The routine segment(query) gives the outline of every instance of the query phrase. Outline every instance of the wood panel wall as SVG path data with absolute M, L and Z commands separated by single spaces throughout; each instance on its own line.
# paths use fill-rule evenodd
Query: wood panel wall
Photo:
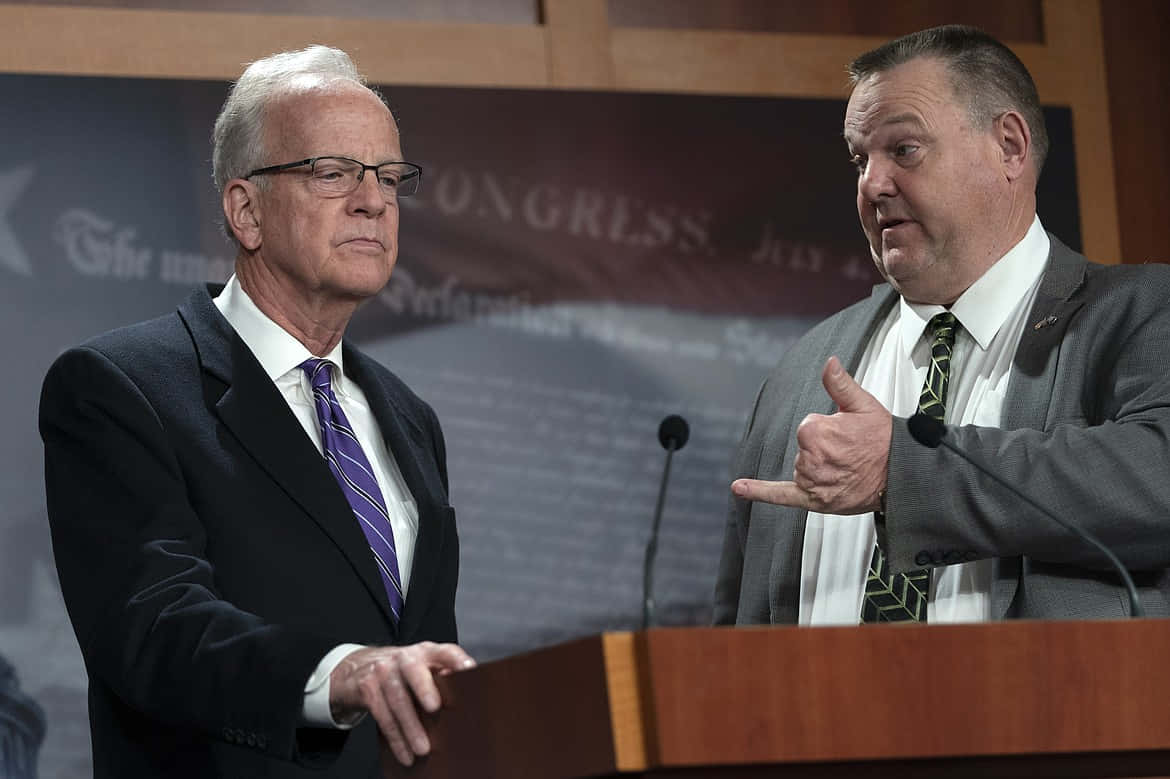
M 1170 240 L 1167 235 L 1167 216 L 1170 212 L 1170 56 L 1170 3 L 1165 0 L 1127 0 L 1123 3 L 1111 3 L 1102 19 L 1108 75 L 1109 105 L 1115 164 L 1121 248 L 1125 262 L 1134 263 L 1149 261 L 1170 262 Z
M 91 0 L 82 6 L 55 3 L 0 4 L 0 72 L 218 79 L 233 79 L 244 63 L 278 50 L 322 41 L 349 50 L 372 80 L 382 83 L 737 94 L 841 98 L 848 94 L 843 68 L 852 57 L 894 35 L 948 21 L 975 23 L 1008 41 L 1032 71 L 1044 102 L 1071 106 L 1076 137 L 1079 197 L 1085 253 L 1102 261 L 1168 259 L 1165 242 L 1152 227 L 1169 206 L 1165 183 L 1170 172 L 1170 110 L 1162 96 L 1168 62 L 1161 53 L 1169 4 L 1161 0 L 1104 3 L 1108 16 L 1103 21 L 1101 0 L 903 0 L 877 12 L 871 0 L 822 0 L 811 14 L 806 0 L 783 0 L 539 0 L 535 24 L 505 24 L 272 14 L 269 0 L 253 0 L 258 13 L 182 10 L 183 0 L 165 0 L 166 9 L 143 8 L 150 0 L 126 0 L 133 8 L 99 7 Z

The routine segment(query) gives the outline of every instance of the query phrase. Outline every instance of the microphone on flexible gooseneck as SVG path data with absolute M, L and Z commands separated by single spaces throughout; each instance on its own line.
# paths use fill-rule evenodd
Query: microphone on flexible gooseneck
M 1035 510 L 1101 551 L 1120 576 L 1127 590 L 1131 617 L 1142 617 L 1144 613 L 1132 578 L 1115 554 L 1089 532 L 1063 520 L 1007 481 L 974 455 L 960 449 L 946 439 L 946 426 L 940 421 L 921 413 L 916 413 L 907 420 L 907 426 L 912 437 L 919 443 L 932 449 L 942 446 L 973 466 L 1009 492 L 1022 500 Z
M 651 623 L 654 609 L 653 590 L 653 572 L 660 524 L 673 453 L 683 448 L 689 437 L 689 426 L 685 419 L 678 415 L 670 415 L 663 419 L 659 427 L 658 436 L 659 441 L 667 453 L 650 535 L 646 549 L 643 570 L 643 609 L 642 630 L 647 629 Z

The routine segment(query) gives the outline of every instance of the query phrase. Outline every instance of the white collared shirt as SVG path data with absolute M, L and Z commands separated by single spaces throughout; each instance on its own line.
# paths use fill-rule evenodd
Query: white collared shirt
M 314 355 L 300 342 L 261 311 L 242 288 L 234 274 L 213 302 L 255 356 L 265 372 L 274 383 L 316 449 L 323 454 L 321 434 L 310 381 L 299 365 Z M 387 508 L 393 532 L 403 597 L 407 597 L 418 530 L 417 506 L 385 441 L 364 393 L 357 384 L 345 375 L 340 341 L 325 358 L 334 364 L 332 388 L 370 463 Z M 329 674 L 348 653 L 360 646 L 343 644 L 328 653 L 308 680 L 303 717 L 310 724 L 336 726 L 328 707 Z
M 1012 363 L 1047 262 L 1050 242 L 1037 216 L 1022 240 L 967 289 L 949 309 L 962 325 L 956 337 L 947 392 L 945 421 L 950 424 L 998 427 Z M 845 517 L 808 512 L 802 555 L 799 624 L 856 625 L 860 618 L 866 573 L 877 540 L 872 514 Z M 929 361 L 929 344 L 924 334 L 931 317 L 948 309 L 939 305 L 912 304 L 902 298 L 874 332 L 854 378 L 895 416 L 907 418 L 916 412 Z M 926 618 L 932 623 L 987 621 L 990 617 L 990 596 L 994 562 L 989 559 L 934 568 Z

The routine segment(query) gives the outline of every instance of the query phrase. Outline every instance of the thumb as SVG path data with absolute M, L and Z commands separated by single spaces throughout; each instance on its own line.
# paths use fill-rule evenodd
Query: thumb
M 863 389 L 843 367 L 837 357 L 833 356 L 829 358 L 822 372 L 822 383 L 831 398 L 842 412 L 851 412 L 867 410 L 874 402 L 871 395 Z

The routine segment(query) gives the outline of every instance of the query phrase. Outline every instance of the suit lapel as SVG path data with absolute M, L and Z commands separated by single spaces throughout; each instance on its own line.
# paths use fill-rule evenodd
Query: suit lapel
M 1085 303 L 1076 293 L 1084 282 L 1087 260 L 1067 247 L 1054 236 L 1050 236 L 1051 245 L 1048 264 L 1014 357 L 1012 371 L 1001 417 L 1001 427 L 1005 429 L 1029 428 L 1044 429 L 1055 383 L 1061 343 L 1074 314 Z
M 251 352 L 215 307 L 209 296 L 201 291 L 192 296 L 179 310 L 195 344 L 204 372 L 222 384 L 222 388 L 205 381 L 209 402 L 213 403 L 220 419 L 254 460 L 321 528 L 349 561 L 359 578 L 382 609 L 389 624 L 393 625 L 389 602 L 368 545 L 348 503 L 331 472 L 281 395 Z
M 397 390 L 378 377 L 378 368 L 369 357 L 346 345 L 344 357 L 347 374 L 362 388 L 378 423 L 384 440 L 397 465 L 416 504 L 418 515 L 418 529 L 409 583 L 399 630 L 400 639 L 407 640 L 416 633 L 430 603 L 437 573 L 441 566 L 441 552 L 446 524 L 444 520 L 450 509 L 438 499 L 447 493 L 438 472 L 432 463 L 430 436 L 420 428 L 421 421 L 408 411 Z
M 837 356 L 848 373 L 855 377 L 862 358 L 874 332 L 898 300 L 897 293 L 887 284 L 875 286 L 870 298 L 858 304 L 846 314 L 824 339 L 819 363 L 807 379 L 797 407 L 799 418 L 811 413 L 833 413 L 836 409 L 823 386 L 821 378 L 821 369 L 830 356 Z
M 845 368 L 854 377 L 860 365 L 861 360 L 877 328 L 886 318 L 893 306 L 897 304 L 899 297 L 889 284 L 881 284 L 874 287 L 870 298 L 858 311 L 854 319 L 836 330 L 830 353 L 836 354 L 840 357 Z
M 1038 290 L 1013 360 L 1012 370 L 1002 409 L 1000 427 L 1005 430 L 1026 429 L 1046 430 L 1050 405 L 1054 395 L 1062 342 L 1074 315 L 1085 302 L 1077 293 L 1084 282 L 1087 263 L 1086 257 L 1071 250 L 1054 236 L 1049 234 L 1051 244 L 1047 267 Z M 1020 573 L 1027 568 L 1027 559 L 1018 557 L 998 559 L 992 594 L 992 616 L 997 619 L 1005 618 L 1017 593 Z

